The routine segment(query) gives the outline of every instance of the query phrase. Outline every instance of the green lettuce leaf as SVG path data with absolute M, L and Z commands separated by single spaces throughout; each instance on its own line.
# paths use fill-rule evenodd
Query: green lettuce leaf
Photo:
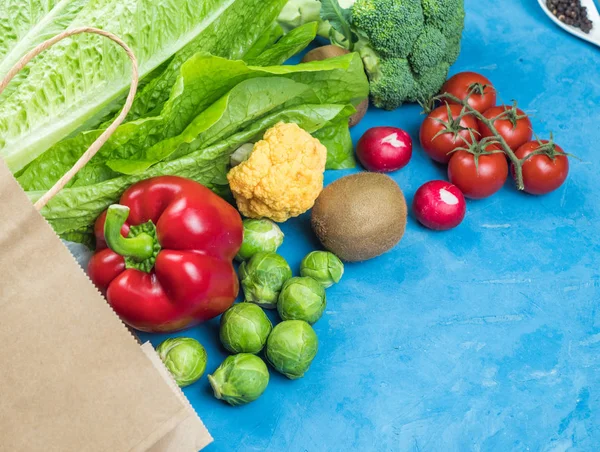
M 258 18 L 249 24 L 240 21 L 239 10 L 228 10 L 223 15 L 220 20 L 214 23 L 204 32 L 199 40 L 192 42 L 167 62 L 144 79 L 138 90 L 137 97 L 125 121 L 132 121 L 137 119 L 159 115 L 165 103 L 169 97 L 174 83 L 184 62 L 194 53 L 207 53 L 229 59 L 241 59 L 246 61 L 259 55 L 274 44 L 283 34 L 283 30 L 276 21 L 269 23 L 281 8 L 282 0 L 248 0 L 246 3 L 249 14 Z M 125 95 L 121 102 L 117 103 L 117 108 L 102 120 L 98 128 L 107 128 L 119 113 L 120 108 L 125 101 Z M 226 40 L 219 36 L 227 36 Z M 263 31 L 266 26 L 268 31 Z
M 181 146 L 196 141 L 208 146 L 232 133 L 243 128 L 258 119 L 289 102 L 304 95 L 310 90 L 308 86 L 283 77 L 274 78 L 257 78 L 246 80 L 238 84 L 225 95 L 195 118 L 182 134 L 167 140 L 163 141 L 148 149 L 143 149 L 133 157 L 116 160 L 108 160 L 107 166 L 117 172 L 124 174 L 136 174 L 144 171 L 154 164 L 165 159 L 170 156 Z M 264 88 L 268 83 L 268 89 Z
M 99 121 L 121 101 L 130 83 L 130 63 L 122 49 L 105 39 L 94 35 L 79 35 L 61 42 L 38 57 L 18 87 L 0 103 L 0 154 L 13 172 L 17 172 L 60 140 Z M 260 21 L 252 15 L 260 4 L 270 6 L 276 14 L 283 0 L 127 0 L 89 0 L 70 23 L 70 27 L 91 26 L 106 29 L 125 39 L 132 47 L 138 59 L 141 77 L 149 74 L 175 54 L 181 55 L 174 58 L 163 74 L 167 73 L 173 65 L 180 64 L 204 45 L 219 50 L 225 48 L 242 52 L 251 47 L 255 40 L 274 19 L 265 19 L 266 26 L 257 29 L 253 38 L 242 32 L 242 42 L 237 39 L 238 33 Z M 143 88 L 148 91 L 162 75 Z M 165 89 L 170 90 L 172 82 Z
M 244 58 L 250 65 L 259 66 L 269 66 L 282 64 L 290 58 L 303 50 L 315 39 L 318 26 L 318 22 L 313 22 L 301 26 L 293 30 L 284 36 L 275 44 L 253 59 Z
M 348 125 L 349 116 L 356 111 L 350 111 L 347 117 L 344 117 L 337 121 L 315 132 L 313 136 L 321 141 L 322 144 L 327 147 L 328 152 L 326 168 L 336 170 L 354 168 L 356 165 L 354 154 L 354 149 Z
M 261 35 L 250 49 L 246 53 L 242 59 L 246 62 L 250 62 L 276 43 L 284 34 L 283 28 L 279 24 L 278 22 L 273 22 Z
M 226 176 L 229 166 L 229 158 L 232 152 L 242 144 L 259 140 L 266 130 L 281 121 L 294 122 L 307 131 L 313 132 L 333 123 L 338 123 L 352 114 L 354 108 L 341 105 L 308 104 L 291 107 L 267 116 L 253 123 L 246 128 L 208 147 L 194 150 L 188 154 L 174 160 L 161 162 L 153 166 L 143 173 L 118 177 L 96 184 L 84 186 L 76 186 L 64 189 L 58 193 L 41 212 L 60 236 L 74 240 L 83 241 L 86 231 L 91 233 L 91 227 L 97 216 L 111 204 L 117 202 L 122 192 L 131 185 L 146 178 L 164 175 L 176 175 L 193 179 L 226 197 L 228 189 Z M 34 203 L 42 195 L 44 191 L 29 191 L 28 195 Z
M 0 78 L 4 77 L 23 55 L 32 49 L 38 44 L 54 36 L 67 28 L 82 8 L 87 4 L 90 0 L 31 0 L 27 1 L 19 0 L 3 0 L 0 4 Z M 27 76 L 30 66 L 26 66 L 5 89 L 0 99 L 7 98 Z
M 284 77 L 302 85 L 310 86 L 312 98 L 308 99 L 311 103 L 338 104 L 344 105 L 357 103 L 368 95 L 368 85 L 360 57 L 352 54 L 337 58 L 295 66 L 251 67 L 240 61 L 233 61 L 198 53 L 181 67 L 180 76 L 173 89 L 171 96 L 159 116 L 136 120 L 122 125 L 94 158 L 76 176 L 69 186 L 95 184 L 117 176 L 115 169 L 127 173 L 140 171 L 177 151 L 180 156 L 187 145 L 218 122 L 222 128 L 232 121 L 231 110 L 226 108 L 228 101 L 223 97 L 235 87 L 246 80 Z M 27 167 L 17 179 L 25 190 L 47 190 L 68 170 L 99 135 L 102 131 L 89 131 L 59 143 Z M 265 92 L 263 96 L 279 96 L 277 89 L 266 81 L 259 86 Z M 242 125 L 246 106 L 238 103 L 236 109 L 238 122 L 234 128 Z M 276 108 L 280 103 L 270 105 L 271 109 Z M 213 106 L 209 113 L 202 112 Z
M 179 76 L 181 66 L 197 53 L 209 53 L 213 55 L 233 60 L 241 60 L 266 30 L 270 28 L 287 0 L 239 0 L 231 5 L 214 23 L 177 53 L 165 71 L 157 77 L 143 89 L 139 91 L 127 120 L 129 121 L 141 118 L 158 115 L 164 104 L 170 97 L 171 90 Z

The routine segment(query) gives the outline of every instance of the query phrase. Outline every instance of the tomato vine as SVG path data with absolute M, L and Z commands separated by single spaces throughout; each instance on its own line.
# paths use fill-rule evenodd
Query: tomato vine
M 524 190 L 525 187 L 523 177 L 522 166 L 524 162 L 517 157 L 515 153 L 507 143 L 495 126 L 495 122 L 499 120 L 510 120 L 515 119 L 515 112 L 517 107 L 516 102 L 511 109 L 504 110 L 501 114 L 489 119 L 484 116 L 484 114 L 478 111 L 469 105 L 468 101 L 473 92 L 472 92 L 463 100 L 449 93 L 443 93 L 433 98 L 439 101 L 449 101 L 462 106 L 460 117 L 471 116 L 477 119 L 486 126 L 493 134 L 495 139 L 510 160 L 514 167 L 515 171 L 515 180 L 518 190 Z

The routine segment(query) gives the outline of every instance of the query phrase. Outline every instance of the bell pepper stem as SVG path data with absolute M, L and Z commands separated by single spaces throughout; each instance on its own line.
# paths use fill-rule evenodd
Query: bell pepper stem
M 134 237 L 124 238 L 121 233 L 122 228 L 129 215 L 130 209 L 125 206 L 116 204 L 110 206 L 107 211 L 106 220 L 104 228 L 105 239 L 109 248 L 116 253 L 124 257 L 129 257 L 136 261 L 141 262 L 152 257 L 154 254 L 155 239 L 150 235 L 146 233 L 141 233 Z

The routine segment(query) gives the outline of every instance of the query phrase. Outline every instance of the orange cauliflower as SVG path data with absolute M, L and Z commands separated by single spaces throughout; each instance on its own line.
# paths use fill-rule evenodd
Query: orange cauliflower
M 266 132 L 263 139 L 255 144 L 248 160 L 231 169 L 227 175 L 231 190 L 236 200 L 238 208 L 243 215 L 250 218 L 261 218 L 265 217 L 277 222 L 283 222 L 292 217 L 298 216 L 311 208 L 323 188 L 323 174 L 325 170 L 327 151 L 320 141 L 294 123 L 278 123 Z

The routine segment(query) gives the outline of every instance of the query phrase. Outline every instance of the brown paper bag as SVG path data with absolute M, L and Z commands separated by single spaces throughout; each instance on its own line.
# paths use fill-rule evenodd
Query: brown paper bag
M 123 111 L 65 176 L 33 206 L 0 158 L 0 364 L 0 451 L 12 452 L 129 451 L 176 452 L 195 452 L 210 443 L 212 438 L 150 345 L 141 346 L 112 310 L 38 211 L 55 194 L 87 163 L 126 117 L 137 88 L 137 62 L 132 52 L 122 40 L 106 31 L 86 27 L 66 31 L 38 46 L 22 58 L 0 83 L 0 93 L 15 75 L 38 54 L 63 39 L 78 33 L 94 33 L 107 37 L 124 48 L 132 62 L 132 85 Z
M 199 450 L 211 441 L 210 436 L 148 343 L 141 347 L 113 312 L 45 220 L 38 214 L 4 163 L 0 161 L 0 362 L 0 451 L 14 452 L 55 451 L 175 451 L 182 452 Z
M 188 416 L 172 431 L 156 443 L 150 450 L 153 452 L 174 452 L 199 450 L 209 444 L 212 440 L 193 408 L 173 379 L 150 343 L 146 342 L 141 348 L 152 362 L 157 370 L 168 383 L 188 409 Z M 205 432 L 206 434 L 193 435 L 189 433 L 194 431 Z

